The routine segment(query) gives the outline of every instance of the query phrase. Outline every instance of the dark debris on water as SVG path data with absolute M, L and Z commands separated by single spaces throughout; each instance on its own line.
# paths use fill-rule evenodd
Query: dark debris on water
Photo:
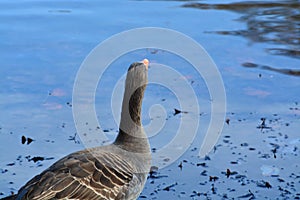
M 161 189 L 165 191 L 170 191 L 172 188 L 174 191 L 174 187 L 177 185 L 177 181 L 176 183 L 170 185 L 165 187 L 166 188 Z
M 29 162 L 32 161 L 35 163 L 39 161 L 50 160 L 54 159 L 54 157 L 48 157 L 48 158 L 40 156 L 36 156 L 32 157 L 30 155 L 25 157 Z
M 257 128 L 262 130 L 267 129 L 271 129 L 271 127 L 267 126 L 266 123 L 266 118 L 261 118 L 261 122 L 262 121 L 260 125 L 258 126 L 257 127 Z
M 174 115 L 173 113 L 174 116 L 179 114 L 182 113 L 186 114 L 189 112 L 185 111 L 184 111 L 174 108 Z
M 75 132 L 73 136 L 69 136 L 69 140 L 68 138 L 69 141 L 74 141 L 75 144 L 80 144 L 80 140 L 77 139 L 77 132 Z
M 28 145 L 34 141 L 35 140 L 29 137 L 27 137 L 23 135 L 21 138 L 21 143 L 24 144 L 27 142 L 27 146 Z
M 271 184 L 269 182 L 265 181 L 258 181 L 257 184 L 258 187 L 266 188 L 270 189 L 268 188 L 272 188 Z

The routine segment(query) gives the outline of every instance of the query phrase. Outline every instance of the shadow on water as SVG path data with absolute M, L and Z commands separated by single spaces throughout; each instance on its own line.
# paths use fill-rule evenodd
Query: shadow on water
M 203 9 L 208 9 L 227 10 L 241 13 L 244 15 L 239 20 L 244 22 L 248 25 L 246 30 L 218 31 L 216 33 L 224 35 L 236 35 L 245 37 L 254 42 L 265 42 L 287 46 L 284 48 L 268 48 L 267 51 L 271 54 L 288 56 L 296 58 L 300 58 L 300 33 L 299 35 L 300 27 L 300 2 L 296 0 L 289 0 L 291 1 L 275 2 L 277 3 L 269 2 L 244 2 L 225 4 L 214 4 L 192 3 L 183 4 L 183 7 Z
M 247 30 L 221 31 L 215 32 L 224 35 L 236 35 L 246 37 L 254 42 L 266 42 L 283 45 L 289 45 L 285 48 L 270 48 L 266 50 L 272 54 L 290 56 L 296 58 L 300 58 L 300 2 L 295 0 L 279 2 L 274 3 L 272 2 L 244 2 L 225 4 L 212 4 L 192 3 L 184 4 L 183 7 L 203 9 L 210 9 L 227 10 L 241 13 L 244 15 L 239 20 L 247 23 Z
M 272 2 L 241 2 L 225 4 L 215 4 L 193 3 L 187 3 L 181 6 L 188 8 L 206 9 L 225 10 L 241 13 L 242 15 L 239 20 L 246 23 L 247 29 L 224 31 L 220 31 L 212 32 L 218 34 L 240 36 L 247 38 L 253 42 L 265 42 L 278 46 L 274 48 L 266 48 L 267 52 L 273 55 L 277 55 L 286 56 L 298 59 L 300 59 L 300 1 L 296 0 L 286 0 L 288 1 Z M 279 70 L 268 67 L 263 69 L 268 69 L 286 74 L 299 76 L 300 71 L 290 70 Z
M 269 66 L 263 65 L 259 65 L 254 63 L 248 62 L 242 64 L 243 67 L 252 68 L 260 68 L 260 69 L 272 71 L 288 75 L 299 76 L 300 76 L 300 70 L 286 69 L 280 69 Z

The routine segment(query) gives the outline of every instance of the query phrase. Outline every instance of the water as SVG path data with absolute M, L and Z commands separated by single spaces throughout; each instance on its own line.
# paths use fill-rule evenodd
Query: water
M 299 129 L 300 112 L 299 87 L 299 50 L 299 1 L 294 1 L 255 3 L 232 1 L 201 2 L 169 1 L 79 1 L 24 1 L 19 2 L 1 1 L 0 34 L 1 39 L 0 58 L 1 62 L 0 73 L 0 110 L 0 160 L 0 191 L 2 197 L 16 191 L 28 180 L 49 166 L 56 160 L 67 154 L 84 148 L 76 132 L 71 108 L 73 83 L 81 62 L 94 47 L 102 41 L 115 34 L 129 29 L 147 26 L 170 28 L 181 32 L 193 38 L 205 48 L 217 65 L 225 85 L 227 100 L 227 117 L 230 124 L 225 124 L 218 143 L 206 159 L 198 159 L 198 151 L 210 119 L 210 99 L 204 80 L 198 77 L 187 62 L 176 56 L 166 52 L 146 49 L 129 53 L 114 62 L 97 89 L 96 105 L 103 130 L 108 130 L 108 138 L 113 139 L 116 135 L 117 127 L 110 110 L 110 97 L 105 92 L 110 93 L 116 83 L 126 70 L 130 62 L 145 58 L 171 66 L 186 76 L 195 91 L 202 91 L 197 94 L 202 113 L 189 112 L 173 116 L 174 109 L 179 107 L 176 96 L 165 87 L 151 85 L 147 88 L 143 114 L 146 125 L 156 118 L 166 119 L 162 132 L 150 139 L 152 148 L 159 149 L 172 139 L 182 116 L 187 115 L 192 118 L 200 114 L 200 128 L 197 136 L 189 149 L 178 161 L 150 176 L 140 199 L 166 199 L 226 199 L 239 198 L 243 199 L 258 198 L 275 199 L 300 198 L 299 150 L 300 146 Z M 162 104 L 166 113 L 159 112 L 149 117 L 148 112 L 152 104 Z M 35 140 L 28 145 L 21 143 L 22 136 Z M 36 162 L 31 158 L 40 156 L 45 159 Z M 262 122 L 261 118 L 266 118 L 265 126 L 261 126 Z

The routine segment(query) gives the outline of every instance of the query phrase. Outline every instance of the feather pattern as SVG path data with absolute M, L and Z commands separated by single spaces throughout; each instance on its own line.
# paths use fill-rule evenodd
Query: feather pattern
M 27 192 L 23 195 L 22 199 L 30 199 L 34 200 L 43 199 L 118 199 L 125 199 L 127 191 L 131 181 L 139 178 L 133 173 L 134 169 L 128 163 L 124 162 L 120 156 L 112 153 L 99 151 L 97 158 L 88 150 L 78 152 L 74 153 L 60 160 L 43 173 L 35 177 L 22 188 L 20 189 Z

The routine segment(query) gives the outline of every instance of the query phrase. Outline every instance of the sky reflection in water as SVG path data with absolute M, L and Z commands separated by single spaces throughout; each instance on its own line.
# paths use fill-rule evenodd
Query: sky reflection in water
M 111 90 L 118 79 L 125 71 L 130 62 L 144 57 L 171 66 L 183 73 L 199 96 L 201 113 L 190 112 L 174 115 L 174 109 L 179 107 L 174 94 L 165 88 L 152 85 L 148 87 L 144 104 L 144 122 L 148 123 L 152 119 L 147 113 L 153 103 L 159 103 L 166 108 L 166 124 L 161 134 L 151 138 L 151 144 L 154 152 L 170 140 L 179 123 L 181 114 L 201 115 L 199 134 L 190 148 L 179 161 L 167 168 L 151 174 L 141 198 L 154 199 L 190 199 L 209 198 L 213 199 L 230 198 L 250 199 L 254 197 L 258 199 L 291 198 L 299 198 L 300 179 L 299 168 L 300 129 L 299 82 L 300 5 L 299 1 L 234 2 L 209 4 L 204 2 L 187 1 L 118 1 L 119 6 L 115 7 L 111 1 L 94 1 L 84 2 L 54 1 L 38 2 L 34 1 L 20 2 L 2 1 L 0 4 L 1 14 L 0 69 L 0 107 L 2 114 L 0 118 L 0 150 L 1 166 L 0 193 L 4 195 L 14 192 L 30 178 L 40 172 L 62 156 L 83 148 L 76 133 L 71 111 L 72 89 L 76 73 L 82 61 L 92 48 L 111 35 L 132 28 L 147 26 L 158 26 L 178 30 L 192 37 L 202 44 L 215 61 L 223 77 L 227 95 L 227 120 L 220 139 L 214 150 L 204 159 L 197 158 L 198 151 L 210 118 L 209 107 L 210 98 L 205 83 L 185 61 L 167 52 L 151 49 L 132 52 L 116 61 L 98 88 L 99 96 L 96 97 L 96 106 L 101 112 L 97 113 L 111 139 L 115 137 L 117 130 L 111 111 L 106 109 L 110 106 L 109 97 L 105 94 Z M 20 143 L 22 136 L 34 139 L 29 145 Z M 102 83 L 108 87 L 100 87 Z M 264 118 L 265 126 L 261 126 Z

